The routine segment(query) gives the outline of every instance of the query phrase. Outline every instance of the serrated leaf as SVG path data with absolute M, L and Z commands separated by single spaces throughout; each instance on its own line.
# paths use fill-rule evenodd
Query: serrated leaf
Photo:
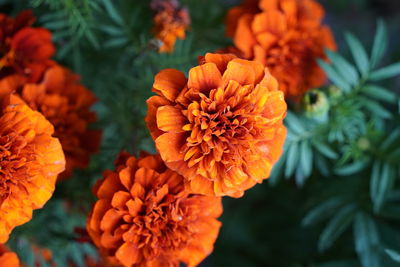
M 327 49 L 326 48 L 325 52 L 328 57 L 332 62 L 332 64 L 336 69 L 338 74 L 339 74 L 345 79 L 347 83 L 354 85 L 355 85 L 359 82 L 359 77 L 357 72 L 354 66 L 352 65 L 345 59 L 340 55 L 339 54 L 334 52 Z
M 293 175 L 295 169 L 298 164 L 299 156 L 299 147 L 298 143 L 291 143 L 288 147 L 288 154 L 286 162 L 285 175 L 285 177 L 289 178 L 289 177 Z
M 302 220 L 302 225 L 305 226 L 315 225 L 317 223 L 327 218 L 332 214 L 334 213 L 337 208 L 344 204 L 344 200 L 342 197 L 338 196 L 339 197 L 334 197 L 328 200 L 323 202 L 315 207 L 307 213 L 305 217 Z
M 370 97 L 375 98 L 375 99 L 385 101 L 391 103 L 395 103 L 398 98 L 397 98 L 396 94 L 392 92 L 387 89 L 380 86 L 369 84 L 362 87 L 361 91 Z
M 324 251 L 330 248 L 334 242 L 335 242 L 351 223 L 353 219 L 356 208 L 355 204 L 348 204 L 339 210 L 335 216 L 331 219 L 322 232 L 319 238 L 318 247 L 319 251 Z
M 388 41 L 387 30 L 386 25 L 383 20 L 378 20 L 377 26 L 377 30 L 375 35 L 371 56 L 371 67 L 373 67 L 377 65 L 380 60 L 381 60 L 385 53 L 388 45 Z
M 369 70 L 369 61 L 368 56 L 364 48 L 361 43 L 354 35 L 350 33 L 346 33 L 345 37 L 348 44 L 353 58 L 359 70 L 363 77 L 364 77 L 368 74 Z
M 340 76 L 332 66 L 328 64 L 324 61 L 320 59 L 317 59 L 318 63 L 322 69 L 323 69 L 330 80 L 338 87 L 348 92 L 352 89 L 351 88 L 350 84 L 345 81 L 345 79 Z
M 338 175 L 345 176 L 351 175 L 364 169 L 367 165 L 369 161 L 367 160 L 358 160 L 353 163 L 343 166 L 337 167 L 334 172 Z
M 385 249 L 385 253 L 390 256 L 390 257 L 393 261 L 398 262 L 400 263 L 400 253 L 394 250 L 390 249 Z
M 327 145 L 321 142 L 316 141 L 312 141 L 313 144 L 316 149 L 317 150 L 323 155 L 328 158 L 332 159 L 336 159 L 338 158 L 338 154 L 334 151 Z
M 381 246 L 380 244 L 379 235 L 375 224 L 373 220 L 368 216 L 363 213 L 358 213 L 355 217 L 353 226 L 354 230 L 354 236 L 355 246 L 357 254 L 361 261 L 363 267 L 377 267 L 381 266 L 379 261 L 378 250 Z
M 398 62 L 393 64 L 382 68 L 371 73 L 369 80 L 373 81 L 377 81 L 386 79 L 394 77 L 398 75 L 400 75 L 400 62 Z

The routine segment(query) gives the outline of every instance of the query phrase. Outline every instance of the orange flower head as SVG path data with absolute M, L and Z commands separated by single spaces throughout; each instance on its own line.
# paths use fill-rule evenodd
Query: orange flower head
M 20 267 L 20 263 L 17 255 L 16 254 L 16 253 L 9 251 L 7 247 L 4 245 L 0 244 L 0 266 L 5 267 Z
M 51 39 L 51 34 L 48 30 L 41 28 L 33 28 L 31 25 L 35 19 L 32 15 L 31 11 L 24 11 L 14 19 L 10 18 L 3 14 L 0 14 L 0 48 L 2 56 L 0 59 L 0 77 L 4 77 L 10 74 L 20 74 L 26 76 L 30 82 L 36 82 L 40 80 L 46 68 L 51 63 L 50 59 L 56 51 Z
M 87 230 L 97 247 L 99 247 L 102 254 L 111 264 L 129 267 L 152 267 L 173 266 L 178 267 L 181 261 L 190 267 L 199 264 L 213 249 L 213 245 L 217 237 L 221 224 L 217 219 L 222 213 L 221 198 L 193 194 L 186 190 L 183 177 L 166 167 L 159 156 L 144 154 L 138 159 L 126 153 L 122 153 L 116 161 L 116 171 L 104 171 L 104 178 L 97 183 L 94 189 L 94 193 L 99 199 L 95 204 L 87 222 Z
M 67 69 L 58 65 L 54 65 L 46 70 L 41 84 L 27 83 L 25 77 L 18 75 L 12 75 L 7 77 L 0 81 L 0 91 L 13 92 L 17 93 L 23 101 L 33 109 L 42 113 L 55 127 L 55 136 L 59 138 L 63 148 L 66 158 L 66 171 L 62 174 L 60 178 L 65 178 L 69 176 L 74 168 L 84 168 L 89 164 L 90 155 L 98 150 L 100 139 L 100 132 L 96 130 L 92 130 L 88 128 L 89 124 L 96 121 L 96 116 L 94 112 L 90 111 L 90 107 L 97 100 L 92 93 L 79 83 L 79 77 Z
M 209 195 L 240 197 L 244 191 L 269 176 L 272 166 L 280 156 L 286 132 L 282 122 L 287 109 L 283 94 L 278 88 L 277 80 L 260 63 L 237 58 L 231 54 L 208 54 L 200 58 L 201 64 L 190 70 L 188 79 L 178 70 L 166 69 L 156 75 L 153 90 L 157 95 L 147 100 L 148 105 L 147 124 L 159 152 L 168 167 L 185 177 L 185 181 L 193 192 Z
M 233 37 L 234 44 L 238 50 L 238 55 L 244 58 L 257 60 L 265 65 L 277 79 L 281 90 L 285 92 L 285 97 L 297 100 L 309 89 L 320 86 L 324 83 L 326 78 L 324 73 L 317 63 L 316 59 L 325 58 L 324 49 L 328 48 L 332 50 L 337 49 L 330 28 L 320 24 L 324 14 L 323 7 L 313 0 L 247 0 L 240 6 L 229 10 L 226 21 L 226 35 Z
M 190 18 L 187 9 L 179 7 L 177 0 L 152 0 L 151 5 L 152 10 L 155 12 L 154 21 L 154 26 L 153 31 L 156 38 L 162 42 L 162 45 L 159 50 L 161 52 L 172 52 L 177 38 L 181 39 L 185 39 L 185 31 L 190 23 Z
M 10 233 L 14 227 L 25 223 L 31 219 L 32 215 L 32 210 L 40 208 L 44 205 L 51 196 L 54 190 L 57 175 L 63 171 L 65 166 L 65 159 L 58 139 L 51 137 L 54 131 L 52 125 L 39 113 L 30 109 L 27 105 L 21 104 L 8 104 L 14 101 L 8 96 L 2 99 L 2 108 L 0 114 L 0 229 L 0 243 L 6 242 Z

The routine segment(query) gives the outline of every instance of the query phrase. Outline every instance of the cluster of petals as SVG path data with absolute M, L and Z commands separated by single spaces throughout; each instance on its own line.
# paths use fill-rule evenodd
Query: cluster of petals
M 38 112 L 34 111 L 24 104 L 11 104 L 14 100 L 15 96 L 3 96 L 1 100 L 0 123 L 0 237 L 0 243 L 6 242 L 13 228 L 27 222 L 31 219 L 33 210 L 40 208 L 44 205 L 51 196 L 54 190 L 57 177 L 65 168 L 65 161 L 61 146 L 57 138 L 52 137 L 55 128 Z
M 50 59 L 55 52 L 55 48 L 51 40 L 51 34 L 47 29 L 31 27 L 35 20 L 31 11 L 22 11 L 16 18 L 12 18 L 0 13 L 0 48 L 1 52 L 0 63 L 0 78 L 13 74 L 17 74 L 24 75 L 31 82 L 35 82 L 39 81 L 48 65 L 52 63 Z
M 159 50 L 161 52 L 172 52 L 177 38 L 181 39 L 185 39 L 185 32 L 188 27 L 190 23 L 190 20 L 188 12 L 185 8 L 179 7 L 178 0 L 152 0 L 151 7 L 155 14 L 153 19 L 154 21 L 154 26 L 153 31 L 156 38 L 162 42 L 162 44 Z
M 0 266 L 5 267 L 20 267 L 20 263 L 17 255 L 13 252 L 8 249 L 5 245 L 1 244 L 0 245 Z
M 278 90 L 278 82 L 261 63 L 237 58 L 231 54 L 207 54 L 200 58 L 200 65 L 190 69 L 188 78 L 180 71 L 173 69 L 166 69 L 156 75 L 153 90 L 157 95 L 148 99 L 148 111 L 146 122 L 158 150 L 166 165 L 183 176 L 187 185 L 193 192 L 208 195 L 241 197 L 246 190 L 269 177 L 272 166 L 279 158 L 286 135 L 286 130 L 283 123 L 287 108 L 282 91 Z
M 330 28 L 321 24 L 324 14 L 324 8 L 314 0 L 245 0 L 242 5 L 229 9 L 226 21 L 226 31 L 228 36 L 233 37 L 235 48 L 228 48 L 228 51 L 234 52 L 244 58 L 257 60 L 265 65 L 277 79 L 281 90 L 285 92 L 285 98 L 297 99 L 306 91 L 314 87 L 322 86 L 326 78 L 322 69 L 318 66 L 316 59 L 325 58 L 324 49 L 337 49 Z
M 196 266 L 211 252 L 219 231 L 221 224 L 217 219 L 222 213 L 221 199 L 217 197 L 193 194 L 185 188 L 184 180 L 182 176 L 166 167 L 158 155 L 142 154 L 138 159 L 127 153 L 121 153 L 116 162 L 116 171 L 104 171 L 104 178 L 95 185 L 94 192 L 99 199 L 94 206 L 87 222 L 87 230 L 93 241 L 108 262 L 115 265 L 146 267 L 180 266 L 179 263 L 184 263 L 188 266 Z
M 65 178 L 69 176 L 74 168 L 83 168 L 87 166 L 90 158 L 90 155 L 98 150 L 100 139 L 100 131 L 89 129 L 89 124 L 96 121 L 96 116 L 94 112 L 89 109 L 96 100 L 95 96 L 79 82 L 79 77 L 67 69 L 56 64 L 52 64 L 46 70 L 40 83 L 30 83 L 24 76 L 16 74 L 8 76 L 0 80 L 0 92 L 14 93 L 20 96 L 20 100 L 41 113 L 51 122 L 55 129 L 55 136 L 60 139 L 66 158 L 66 170 L 59 178 Z

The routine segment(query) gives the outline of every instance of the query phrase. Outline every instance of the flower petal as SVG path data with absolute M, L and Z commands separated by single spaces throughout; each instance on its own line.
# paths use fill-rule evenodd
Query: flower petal
M 181 91 L 185 86 L 187 82 L 185 75 L 181 72 L 175 69 L 164 69 L 155 76 L 155 80 L 153 86 L 153 92 L 163 96 L 170 101 L 174 101 Z
M 167 132 L 176 132 L 174 133 L 184 132 L 182 128 L 188 122 L 187 117 L 183 116 L 182 111 L 177 108 L 170 106 L 163 106 L 159 108 L 158 108 L 156 117 L 157 119 L 157 125 L 160 130 Z
M 222 79 L 220 71 L 218 69 L 216 64 L 212 63 L 207 63 L 193 68 L 189 70 L 189 75 L 188 88 L 194 88 L 201 92 L 208 92 L 212 89 L 217 88 L 221 83 Z

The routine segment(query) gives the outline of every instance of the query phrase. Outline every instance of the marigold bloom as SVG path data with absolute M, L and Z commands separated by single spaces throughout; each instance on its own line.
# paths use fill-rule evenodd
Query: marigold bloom
M 0 243 L 6 242 L 10 233 L 13 228 L 30 220 L 32 216 L 32 210 L 40 208 L 44 205 L 51 196 L 54 190 L 57 175 L 63 171 L 65 166 L 65 159 L 58 139 L 52 137 L 54 130 L 52 125 L 39 113 L 22 104 L 9 104 L 11 100 L 4 96 L 2 100 L 3 106 L 0 116 L 0 155 L 1 159 L 0 164 Z
M 306 90 L 320 86 L 325 82 L 325 75 L 316 62 L 316 58 L 325 58 L 324 49 L 328 48 L 332 50 L 336 49 L 335 41 L 329 28 L 320 24 L 324 14 L 323 7 L 313 0 L 246 0 L 241 6 L 232 8 L 228 13 L 226 21 L 226 34 L 232 37 L 241 57 L 248 59 L 254 59 L 262 63 L 269 68 L 273 76 L 277 78 L 281 90 L 285 92 L 285 96 L 289 98 L 298 99 Z
M 185 177 L 186 182 L 194 192 L 209 195 L 241 197 L 245 190 L 253 186 L 269 176 L 272 166 L 277 160 L 282 152 L 282 146 L 287 132 L 282 122 L 286 112 L 286 105 L 282 92 L 278 90 L 278 83 L 260 63 L 239 59 L 230 54 L 207 54 L 200 59 L 202 64 L 190 70 L 188 79 L 178 70 L 166 69 L 156 75 L 153 90 L 157 95 L 148 99 L 148 111 L 146 122 L 162 158 L 168 167 Z
M 9 251 L 7 247 L 1 244 L 0 245 L 0 266 L 5 267 L 20 267 L 20 263 L 17 255 L 16 254 L 16 253 Z
M 100 132 L 96 130 L 92 130 L 88 128 L 89 124 L 96 121 L 96 114 L 89 109 L 96 100 L 95 96 L 81 84 L 79 82 L 79 77 L 67 69 L 58 65 L 54 65 L 46 70 L 41 84 L 27 83 L 23 76 L 17 75 L 8 76 L 0 81 L 0 92 L 4 91 L 17 93 L 25 103 L 27 103 L 31 108 L 40 112 L 55 126 L 55 136 L 59 138 L 63 148 L 66 158 L 66 170 L 60 177 L 65 178 L 69 176 L 74 168 L 85 168 L 88 164 L 91 154 L 97 151 L 100 143 Z
M 56 51 L 51 39 L 51 33 L 47 30 L 43 28 L 33 28 L 31 26 L 35 19 L 32 15 L 32 11 L 23 11 L 14 20 L 4 14 L 0 14 L 0 48 L 2 52 L 2 55 L 0 59 L 0 77 L 16 73 L 24 75 L 28 78 L 30 82 L 37 82 L 42 76 L 46 68 L 51 63 L 50 59 Z
M 152 10 L 155 12 L 154 21 L 154 26 L 153 30 L 155 37 L 163 43 L 159 50 L 161 52 L 172 52 L 177 38 L 181 39 L 185 39 L 185 31 L 190 23 L 188 12 L 185 8 L 180 8 L 177 0 L 152 0 L 151 5 Z
M 222 213 L 221 198 L 192 194 L 185 189 L 183 177 L 166 167 L 158 155 L 143 155 L 138 159 L 126 153 L 122 153 L 116 161 L 116 171 L 104 171 L 104 178 L 97 183 L 94 189 L 94 193 L 99 199 L 95 204 L 87 222 L 87 230 L 94 242 L 100 248 L 102 255 L 112 264 L 129 267 L 178 266 L 180 261 L 190 266 L 197 266 L 213 249 L 213 245 L 217 237 L 221 224 L 217 219 Z

